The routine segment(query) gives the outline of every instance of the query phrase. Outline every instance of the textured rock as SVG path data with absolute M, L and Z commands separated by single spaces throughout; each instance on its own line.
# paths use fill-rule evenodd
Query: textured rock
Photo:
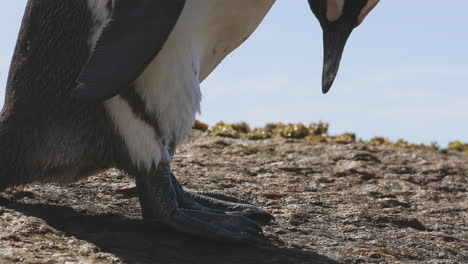
M 277 220 L 264 227 L 266 238 L 259 238 L 259 248 L 219 243 L 188 236 L 174 232 L 167 227 L 142 221 L 138 202 L 133 188 L 133 181 L 115 169 L 65 187 L 53 185 L 31 185 L 6 191 L 0 195 L 0 263 L 242 263 L 378 263 L 468 263 L 467 195 L 468 177 L 468 156 L 445 154 L 432 150 L 399 148 L 382 145 L 374 146 L 359 142 L 333 144 L 305 139 L 287 139 L 277 138 L 257 141 L 211 137 L 194 130 L 194 137 L 178 151 L 173 164 L 175 174 L 187 188 L 202 190 L 218 190 L 248 198 L 272 212 Z

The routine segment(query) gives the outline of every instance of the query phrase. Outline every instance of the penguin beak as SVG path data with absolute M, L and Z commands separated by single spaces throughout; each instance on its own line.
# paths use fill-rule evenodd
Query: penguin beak
M 324 57 L 322 77 L 322 91 L 325 95 L 328 92 L 333 84 L 339 69 L 341 58 L 347 41 L 352 31 L 347 29 L 348 30 L 333 31 L 324 29 L 323 33 L 324 51 Z

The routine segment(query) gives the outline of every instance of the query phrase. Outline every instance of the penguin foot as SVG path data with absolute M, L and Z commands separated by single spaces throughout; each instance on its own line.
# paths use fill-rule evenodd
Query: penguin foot
M 195 202 L 204 207 L 221 211 L 228 214 L 235 214 L 245 216 L 255 221 L 268 222 L 274 220 L 274 217 L 270 213 L 263 209 L 243 200 L 233 196 L 218 192 L 208 192 L 186 191 L 187 196 L 188 196 Z M 237 199 L 234 202 L 232 198 Z
M 213 213 L 203 211 L 178 208 L 174 214 L 172 221 L 170 225 L 179 230 L 185 230 L 187 224 L 191 225 L 196 228 L 191 228 L 186 232 L 196 235 L 203 234 L 203 236 L 209 236 L 218 239 L 226 239 L 240 242 L 244 241 L 248 241 L 252 239 L 257 235 L 263 233 L 261 226 L 255 222 L 244 216 Z
M 143 217 L 146 220 L 159 222 L 168 225 L 178 231 L 200 237 L 208 238 L 220 241 L 225 241 L 246 244 L 255 244 L 258 239 L 258 235 L 262 233 L 262 229 L 260 225 L 254 221 L 252 215 L 256 215 L 260 212 L 248 213 L 252 206 L 244 201 L 231 196 L 218 193 L 213 193 L 201 194 L 194 192 L 184 191 L 173 175 L 170 171 L 168 166 L 163 167 L 150 171 L 152 172 L 137 175 L 136 179 L 137 189 L 142 209 Z M 197 202 L 198 201 L 205 202 L 205 206 Z M 229 201 L 219 200 L 223 198 Z M 235 203 L 231 201 L 240 202 Z
M 184 190 L 181 184 L 177 180 L 171 172 L 171 178 L 180 203 L 185 208 L 199 210 L 216 213 L 222 213 L 240 215 L 247 217 L 255 221 L 266 222 L 274 220 L 274 217 L 270 213 L 263 209 L 254 205 L 248 201 L 237 197 L 220 192 L 210 191 L 200 191 Z

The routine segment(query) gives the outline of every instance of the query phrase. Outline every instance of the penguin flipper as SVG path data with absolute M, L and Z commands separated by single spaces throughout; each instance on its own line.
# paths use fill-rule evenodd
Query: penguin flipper
M 77 80 L 78 85 L 74 92 L 73 96 L 82 100 L 89 101 L 106 100 L 118 94 L 129 87 L 145 69 L 162 48 L 178 19 L 187 0 L 114 0 L 114 4 L 109 22 L 105 27 L 88 61 L 83 68 Z

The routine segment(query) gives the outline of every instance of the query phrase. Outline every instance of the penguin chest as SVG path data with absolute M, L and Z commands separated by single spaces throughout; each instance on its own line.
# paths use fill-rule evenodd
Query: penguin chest
M 153 162 L 158 162 L 162 159 L 170 159 L 169 153 L 188 135 L 195 121 L 196 112 L 200 112 L 201 91 L 199 83 L 205 79 L 223 59 L 243 42 L 257 27 L 273 4 L 275 0 L 188 0 L 182 12 L 178 21 L 162 49 L 134 84 L 132 97 L 137 99 L 129 99 L 122 95 L 112 98 L 105 102 L 107 108 L 115 124 L 125 141 L 133 161 L 149 168 Z M 142 105 L 135 107 L 135 101 Z

